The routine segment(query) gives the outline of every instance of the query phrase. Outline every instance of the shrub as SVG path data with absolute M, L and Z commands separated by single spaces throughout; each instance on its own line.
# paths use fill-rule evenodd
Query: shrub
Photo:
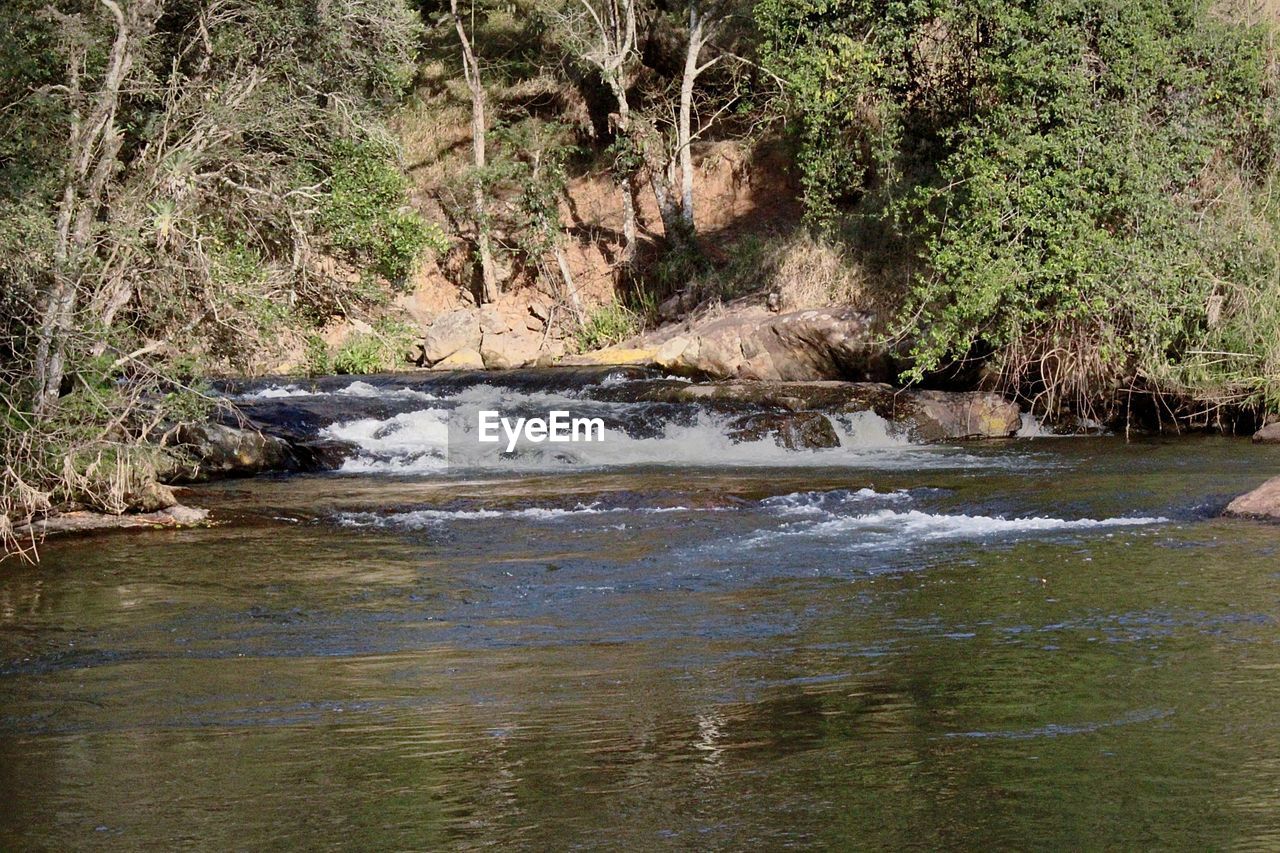
M 1276 219 L 1268 193 L 1276 161 L 1276 88 L 1263 27 L 1225 21 L 1202 0 L 1061 0 L 1053 3 L 1016 0 L 763 0 L 757 8 L 767 65 L 788 82 L 808 219 L 826 235 L 877 230 L 922 265 L 902 296 L 898 332 L 913 343 L 914 366 L 904 377 L 915 381 L 952 361 L 990 354 L 1004 388 L 1026 394 L 1043 411 L 1114 408 L 1133 391 L 1255 404 L 1275 400 L 1275 327 L 1264 333 L 1276 299 Z
M 356 262 L 368 264 L 381 275 L 393 281 L 404 281 L 422 251 L 429 248 L 437 252 L 447 251 L 448 243 L 439 227 L 425 222 L 419 214 L 407 208 L 407 180 L 397 168 L 388 148 L 371 142 L 354 142 L 343 140 L 335 144 L 328 193 L 321 206 L 318 225 L 330 242 Z
M 576 332 L 576 341 L 580 351 L 588 351 L 614 345 L 640 332 L 642 324 L 640 315 L 617 302 L 610 302 L 590 313 Z
M 397 321 L 383 320 L 376 324 L 371 331 L 354 334 L 344 342 L 333 355 L 331 362 L 333 372 L 344 374 L 369 374 L 392 369 L 404 363 L 404 353 L 413 337 L 413 330 L 405 324 Z

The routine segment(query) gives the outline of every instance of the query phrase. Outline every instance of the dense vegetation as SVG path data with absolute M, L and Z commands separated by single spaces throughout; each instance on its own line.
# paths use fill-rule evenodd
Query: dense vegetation
M 382 297 L 378 288 L 326 274 L 315 259 L 322 253 L 396 278 L 439 232 L 403 210 L 406 189 L 382 118 L 412 79 L 421 23 L 399 0 L 320 4 L 298 0 L 71 0 L 51 6 L 20 0 L 0 8 L 0 83 L 5 119 L 0 144 L 0 359 L 5 413 L 0 432 L 4 463 L 0 517 L 23 517 L 72 500 L 117 511 L 135 503 L 147 479 L 146 440 L 201 405 L 191 385 L 209 364 L 248 367 L 265 344 L 292 328 Z
M 0 388 L 4 406 L 0 518 L 25 518 L 68 500 L 118 510 L 135 502 L 140 458 L 159 430 L 202 409 L 197 379 L 210 369 L 250 371 L 278 340 L 303 341 L 313 369 L 371 370 L 397 351 L 406 330 L 378 310 L 431 250 L 451 256 L 457 284 L 482 300 L 536 278 L 559 291 L 584 346 L 619 339 L 664 292 L 690 284 L 735 296 L 790 268 L 826 282 L 826 299 L 856 299 L 875 290 L 887 335 L 903 342 L 905 380 L 928 380 L 958 363 L 978 366 L 968 377 L 1022 396 L 1044 414 L 1121 415 L 1133 406 L 1209 423 L 1221 414 L 1280 409 L 1280 271 L 1275 58 L 1267 10 L 1180 0 L 464 0 L 56 0 L 13 0 L 0 8 Z M 724 138 L 786 152 L 806 211 L 792 233 L 711 253 L 694 209 L 695 151 Z M 622 212 L 615 275 L 632 308 L 583 306 L 564 256 L 569 229 L 559 213 L 572 174 L 609 174 Z M 442 144 L 416 178 L 432 205 L 414 209 L 396 134 L 415 133 L 407 116 L 465 130 L 467 145 Z M 373 331 L 334 354 L 312 333 L 330 317 L 365 313 Z M 653 196 L 665 241 L 647 248 L 636 215 L 641 194 Z
M 968 354 L 990 355 L 1007 388 L 1030 393 L 1045 412 L 1115 407 L 1129 392 L 1170 394 L 1184 402 L 1280 404 L 1278 221 L 1273 194 L 1277 149 L 1274 82 L 1268 27 L 1226 19 L 1198 0 L 1109 0 L 894 2 L 763 0 L 757 10 L 770 63 L 786 80 L 798 122 L 798 155 L 810 218 L 816 228 L 837 231 L 850 205 L 859 217 L 851 227 L 874 223 L 926 263 L 910 284 L 901 312 L 902 330 L 914 340 L 912 377 Z

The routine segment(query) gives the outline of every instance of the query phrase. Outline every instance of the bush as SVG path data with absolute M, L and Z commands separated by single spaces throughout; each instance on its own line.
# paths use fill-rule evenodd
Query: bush
M 913 343 L 914 366 L 904 377 L 915 381 L 952 361 L 990 353 L 1004 388 L 1026 394 L 1042 412 L 1099 409 L 1106 415 L 1133 391 L 1274 406 L 1276 327 L 1263 334 L 1275 301 L 1277 220 L 1270 201 L 1270 176 L 1276 165 L 1275 87 L 1262 27 L 1225 22 L 1199 0 L 1064 0 L 1060 2 L 895 0 L 765 0 L 757 7 L 769 63 L 790 85 L 809 221 L 831 235 L 844 219 L 860 230 L 877 228 L 923 262 L 902 300 L 898 331 Z
M 639 314 L 616 302 L 610 302 L 590 313 L 577 331 L 576 340 L 579 351 L 588 351 L 614 345 L 638 333 L 643 325 Z
M 376 324 L 372 331 L 354 334 L 342 344 L 329 362 L 333 372 L 341 374 L 368 374 L 396 368 L 403 365 L 405 352 L 413 338 L 413 329 L 401 322 L 383 320 Z
M 354 261 L 368 264 L 381 275 L 393 281 L 404 281 L 419 256 L 427 248 L 441 253 L 447 250 L 448 243 L 439 227 L 426 223 L 419 214 L 407 208 L 407 180 L 395 166 L 390 149 L 370 142 L 341 141 L 335 144 L 328 193 L 321 206 L 318 225 L 330 242 Z

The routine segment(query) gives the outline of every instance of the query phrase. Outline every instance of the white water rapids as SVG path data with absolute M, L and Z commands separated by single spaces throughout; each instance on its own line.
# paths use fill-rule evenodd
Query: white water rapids
M 1030 471 L 1054 466 L 1026 442 L 1052 435 L 1026 414 L 1016 443 L 1005 443 L 998 452 L 986 452 L 979 445 L 914 445 L 901 430 L 872 411 L 824 414 L 838 439 L 838 447 L 787 449 L 770 433 L 748 438 L 735 433 L 733 421 L 742 415 L 689 405 L 679 412 L 666 404 L 593 400 L 589 388 L 515 388 L 484 381 L 447 389 L 392 388 L 357 380 L 327 390 L 275 384 L 240 396 L 243 401 L 288 403 L 309 398 L 353 401 L 351 418 L 338 418 L 320 431 L 320 437 L 350 443 L 357 449 L 340 467 L 340 474 L 430 478 L 478 469 L 507 475 L 536 473 L 666 468 L 883 470 L 888 471 Z M 733 538 L 733 548 L 777 548 L 799 539 L 817 546 L 896 547 L 904 542 L 1002 538 L 1158 524 L 1168 519 L 1153 515 L 1082 518 L 978 512 L 937 512 L 906 491 L 882 492 L 867 488 L 829 492 L 796 492 L 765 499 L 744 509 L 757 518 L 752 532 Z M 340 512 L 334 519 L 346 527 L 426 530 L 452 525 L 518 521 L 529 525 L 610 524 L 621 530 L 627 521 L 660 514 L 673 517 L 731 509 L 718 507 L 608 505 L 606 501 L 592 500 L 557 506 L 418 508 L 392 512 Z M 530 414 L 559 410 L 603 417 L 610 422 L 604 442 L 561 444 L 520 442 L 513 453 L 496 444 L 481 450 L 475 442 L 476 411 Z M 362 416 L 354 401 L 392 403 L 394 411 Z M 606 377 L 600 386 L 625 385 L 624 378 Z

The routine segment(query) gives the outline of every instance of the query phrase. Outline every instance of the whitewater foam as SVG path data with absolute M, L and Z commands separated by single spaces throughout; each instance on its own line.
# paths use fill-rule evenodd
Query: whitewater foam
M 400 388 L 394 389 L 380 388 L 364 381 L 357 380 L 333 393 L 339 395 L 366 398 L 414 399 L 428 401 L 434 401 L 440 399 L 434 395 L 409 388 Z
M 305 396 L 312 396 L 315 392 L 302 389 L 295 385 L 273 385 L 252 392 L 236 395 L 233 399 L 244 401 L 259 399 L 272 399 Z
M 1020 427 L 1014 437 L 1021 438 L 1051 437 L 1055 434 L 1045 428 L 1031 412 L 1025 412 L 1020 415 L 1021 423 Z
M 762 507 L 782 516 L 824 516 L 832 514 L 833 509 L 877 500 L 889 502 L 898 502 L 910 500 L 909 493 L 902 490 L 886 493 L 878 492 L 870 488 L 862 488 L 857 490 L 813 491 L 798 492 L 767 498 L 760 502 Z
M 399 414 L 387 419 L 365 418 L 333 424 L 320 431 L 323 437 L 355 443 L 359 449 L 357 455 L 346 460 L 340 470 L 355 473 L 395 473 L 404 474 L 438 472 L 447 468 L 448 434 L 448 411 L 444 409 L 426 409 Z
M 1027 533 L 1098 530 L 1103 528 L 1145 526 L 1169 522 L 1166 517 L 1119 517 L 1100 519 L 1065 519 L 1041 516 L 1013 518 L 993 516 L 958 514 L 937 514 L 914 509 L 906 510 L 883 509 L 850 516 L 830 516 L 821 521 L 791 523 L 776 530 L 763 532 L 753 537 L 747 544 L 762 544 L 779 537 L 834 538 L 850 544 L 889 540 L 900 541 L 995 538 Z
M 359 454 L 340 469 L 349 473 L 428 474 L 447 468 L 461 470 L 486 468 L 517 472 L 525 471 L 646 466 L 797 467 L 875 467 L 879 468 L 1009 466 L 1027 461 L 1007 454 L 997 458 L 978 456 L 949 447 L 912 444 L 890 424 L 871 411 L 835 416 L 830 420 L 840 441 L 840 447 L 802 450 L 787 449 L 767 435 L 751 442 L 734 439 L 731 416 L 704 410 L 697 411 L 688 423 L 669 420 L 646 425 L 651 435 L 630 435 L 606 417 L 611 411 L 639 424 L 644 416 L 643 403 L 581 405 L 561 395 L 541 392 L 526 394 L 485 386 L 467 390 L 445 402 L 450 408 L 431 408 L 379 420 L 368 418 L 335 424 L 324 431 L 325 436 L 354 442 L 361 448 Z M 483 409 L 520 413 L 561 409 L 593 416 L 604 414 L 609 424 L 604 442 L 547 445 L 522 442 L 513 453 L 505 453 L 505 446 L 476 442 L 474 417 L 467 415 Z
M 628 512 L 645 515 L 684 512 L 711 512 L 726 509 L 717 507 L 696 509 L 684 506 L 656 507 L 602 507 L 598 501 L 590 504 L 580 503 L 571 508 L 547 507 L 530 507 L 518 509 L 461 509 L 457 510 L 423 509 L 392 513 L 360 512 L 343 512 L 335 516 L 335 521 L 342 526 L 362 527 L 419 529 L 451 522 L 499 519 L 519 519 L 529 521 L 552 521 L 573 517 Z

